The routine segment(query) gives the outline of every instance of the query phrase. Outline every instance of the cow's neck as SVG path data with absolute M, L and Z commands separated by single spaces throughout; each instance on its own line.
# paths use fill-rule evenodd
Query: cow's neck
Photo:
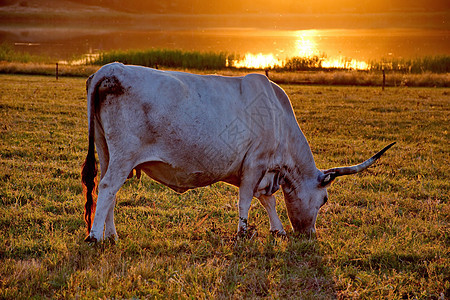
M 317 175 L 317 170 L 313 156 L 309 145 L 305 137 L 299 127 L 298 127 L 293 130 L 294 131 L 290 138 L 289 147 L 290 149 L 288 150 L 292 158 L 292 170 L 298 175 L 309 177 L 313 177 Z

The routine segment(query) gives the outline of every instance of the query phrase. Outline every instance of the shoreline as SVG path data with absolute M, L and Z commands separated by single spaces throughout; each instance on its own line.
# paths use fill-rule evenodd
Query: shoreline
M 268 78 L 278 84 L 315 85 L 365 86 L 382 86 L 383 78 L 382 72 L 378 71 L 334 70 L 328 71 L 290 71 L 268 70 Z M 434 73 L 428 72 L 417 74 L 387 71 L 385 87 L 429 87 L 450 88 L 450 73 Z M 24 63 L 0 61 L 0 74 L 35 75 L 51 76 L 56 77 L 56 64 L 40 63 Z M 227 76 L 242 76 L 251 73 L 256 73 L 265 74 L 265 70 L 228 68 L 219 70 L 205 70 L 178 68 L 161 68 L 164 70 L 188 72 L 198 74 L 213 74 Z M 58 77 L 87 77 L 97 71 L 102 66 L 94 65 L 72 65 L 58 64 Z

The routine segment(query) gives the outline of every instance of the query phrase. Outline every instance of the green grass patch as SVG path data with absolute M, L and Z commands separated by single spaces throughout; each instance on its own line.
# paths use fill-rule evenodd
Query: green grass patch
M 385 70 L 404 73 L 420 74 L 425 73 L 450 73 L 450 55 L 436 55 L 434 56 L 427 56 L 411 58 L 385 58 L 377 60 L 372 60 L 368 62 L 369 71 L 380 71 Z M 288 71 L 315 71 L 317 70 L 322 71 L 327 70 L 327 71 L 347 69 L 346 67 L 338 68 L 335 67 L 331 68 L 325 68 L 322 64 L 326 57 L 325 53 L 321 56 L 303 57 L 294 57 L 288 58 L 283 66 L 277 69 Z
M 51 57 L 40 55 L 35 55 L 24 52 L 22 52 L 16 51 L 12 45 L 7 43 L 2 43 L 4 44 L 0 44 L 0 61 L 12 62 L 25 63 L 49 63 L 53 61 Z
M 86 59 L 87 64 L 102 65 L 117 61 L 127 64 L 143 65 L 149 67 L 159 66 L 169 68 L 183 68 L 203 70 L 218 70 L 232 67 L 232 62 L 241 58 L 239 55 L 224 53 L 189 51 L 166 49 L 152 49 L 150 50 L 133 50 L 121 51 L 117 50 L 100 53 L 98 58 Z M 450 72 L 450 56 L 446 55 L 439 55 L 435 56 L 427 56 L 407 59 L 387 58 L 370 61 L 368 64 L 371 72 L 381 72 L 383 69 L 389 71 L 398 72 L 404 74 L 414 74 L 435 73 L 442 74 Z M 323 71 L 349 70 L 352 68 L 327 68 L 322 66 L 322 62 L 327 57 L 326 56 L 298 57 L 291 57 L 286 59 L 283 66 L 272 68 L 278 72 Z
M 375 70 L 381 71 L 383 69 L 390 70 L 399 71 L 418 74 L 427 72 L 438 73 L 450 73 L 450 55 L 436 55 L 434 56 L 428 56 L 412 58 L 388 58 L 382 59 L 378 61 L 374 61 L 370 62 L 371 68 Z
M 165 49 L 152 49 L 150 50 L 142 50 L 116 51 L 104 52 L 100 54 L 98 58 L 95 58 L 88 62 L 89 64 L 102 65 L 117 61 L 128 64 L 140 65 L 150 67 L 183 68 L 198 69 L 202 70 L 209 69 L 217 70 L 226 68 L 228 65 L 228 59 L 233 59 L 230 55 L 223 53 L 188 51 Z
M 57 81 L 50 77 L 0 75 L 0 273 L 0 298 L 273 298 L 328 299 L 332 298 L 383 299 L 445 299 L 450 297 L 449 173 L 448 118 L 450 107 L 450 90 L 431 88 L 391 88 L 351 87 L 283 85 L 291 98 L 298 122 L 309 141 L 318 166 L 323 169 L 360 162 L 391 141 L 398 142 L 376 165 L 364 173 L 339 179 L 329 190 L 329 201 L 320 211 L 317 222 L 317 239 L 291 236 L 289 240 L 275 239 L 270 235 L 267 214 L 255 199 L 250 212 L 251 239 L 237 241 L 237 189 L 223 183 L 178 194 L 144 176 L 127 181 L 118 194 L 115 216 L 119 239 L 116 245 L 106 243 L 90 246 L 84 243 L 85 230 L 79 170 L 87 151 L 87 131 L 85 79 L 64 77 Z M 281 193 L 277 193 L 279 216 L 289 232 L 289 223 Z

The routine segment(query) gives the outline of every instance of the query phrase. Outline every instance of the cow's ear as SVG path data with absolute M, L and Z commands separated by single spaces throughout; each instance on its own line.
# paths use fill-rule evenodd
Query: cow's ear
M 319 186 L 322 187 L 326 187 L 330 185 L 338 175 L 338 174 L 334 172 L 331 172 L 327 173 L 322 173 L 319 177 L 318 182 L 319 180 Z

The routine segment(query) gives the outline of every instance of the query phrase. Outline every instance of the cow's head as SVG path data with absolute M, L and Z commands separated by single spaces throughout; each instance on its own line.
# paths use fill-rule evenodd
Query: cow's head
M 321 171 L 317 170 L 316 174 L 305 175 L 300 173 L 296 174 L 294 173 L 286 174 L 283 179 L 282 187 L 289 218 L 294 232 L 305 233 L 315 233 L 315 223 L 320 207 L 324 205 L 328 200 L 327 187 L 339 176 L 354 174 L 362 171 L 366 169 L 376 161 L 386 151 L 396 143 L 394 142 L 387 146 L 372 157 L 364 162 L 358 165 L 347 167 L 342 167 Z

